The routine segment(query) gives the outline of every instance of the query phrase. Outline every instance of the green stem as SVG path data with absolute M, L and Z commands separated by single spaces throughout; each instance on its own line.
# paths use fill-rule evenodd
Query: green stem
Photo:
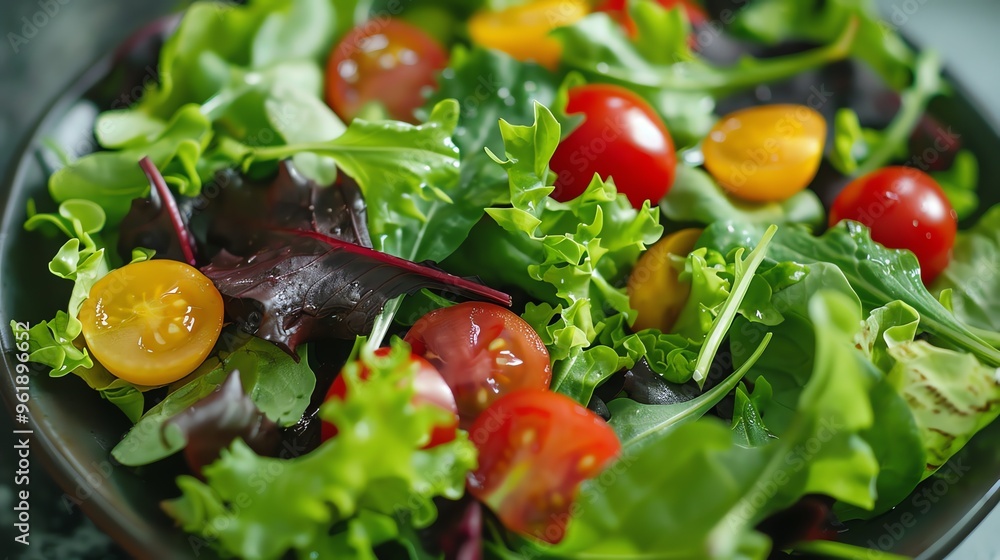
M 737 273 L 730 294 L 712 325 L 698 356 L 692 377 L 698 384 L 699 388 L 703 387 L 711 364 L 735 317 L 750 286 L 756 270 L 765 258 L 767 248 L 777 230 L 777 226 L 771 225 L 766 231 L 757 246 L 750 254 L 745 262 L 745 268 L 741 274 Z M 738 252 L 736 257 L 738 270 L 741 256 Z
M 861 176 L 876 170 L 888 164 L 894 157 L 898 147 L 905 144 L 924 114 L 931 99 L 941 92 L 942 86 L 940 74 L 941 70 L 941 59 L 935 52 L 924 52 L 918 58 L 914 73 L 914 81 L 910 88 L 901 94 L 901 108 L 891 123 L 883 132 L 883 139 L 864 162 L 860 164 L 855 172 L 855 176 Z

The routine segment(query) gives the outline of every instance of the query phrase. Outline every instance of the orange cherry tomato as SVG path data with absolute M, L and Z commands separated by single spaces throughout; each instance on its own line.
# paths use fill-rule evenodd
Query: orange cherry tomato
M 501 11 L 480 11 L 473 15 L 468 24 L 470 35 L 474 43 L 487 47 L 503 51 L 519 60 L 532 60 L 552 69 L 558 64 L 562 51 L 561 43 L 547 34 L 556 28 L 571 25 L 590 13 L 590 4 L 585 0 L 536 0 L 525 4 L 511 7 Z
M 83 333 L 88 348 L 97 360 L 112 374 L 126 381 L 143 386 L 161 386 L 180 379 L 192 372 L 206 359 L 217 341 L 223 322 L 224 306 L 222 297 L 211 281 L 196 269 L 184 263 L 171 260 L 153 260 L 129 264 L 108 274 L 94 285 L 79 314 Z
M 326 97 L 328 105 L 345 121 L 351 121 L 369 102 L 378 101 L 387 109 L 390 118 L 408 122 L 415 122 L 414 111 L 424 103 L 423 89 L 434 86 L 436 73 L 447 65 L 448 56 L 443 47 L 421 29 L 400 20 L 370 20 L 347 33 L 331 52 L 326 73 Z
M 741 199 L 760 202 L 785 200 L 807 187 L 816 175 L 823 156 L 827 127 L 823 116 L 811 108 L 801 105 L 776 104 L 751 107 L 727 115 L 716 124 L 705 139 L 702 146 L 706 168 L 727 191 Z
M 632 329 L 636 332 L 651 328 L 666 332 L 670 332 L 679 315 L 683 309 L 690 293 L 690 284 L 678 282 L 679 272 L 671 265 L 671 255 L 686 257 L 694 247 L 703 230 L 693 228 L 679 231 L 666 236 L 651 247 L 640 257 L 628 279 L 627 288 L 631 308 L 637 310 L 638 314 Z

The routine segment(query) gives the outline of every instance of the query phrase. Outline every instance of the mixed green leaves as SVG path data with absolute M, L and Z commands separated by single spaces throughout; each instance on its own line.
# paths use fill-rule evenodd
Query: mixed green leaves
M 653 1 L 631 2 L 631 15 L 638 28 L 636 38 L 629 38 L 621 26 L 606 14 L 596 13 L 571 26 L 554 30 L 554 35 L 564 46 L 563 65 L 581 73 L 590 81 L 617 83 L 625 86 L 646 98 L 660 113 L 678 146 L 693 145 L 702 139 L 714 122 L 715 99 L 764 84 L 789 78 L 803 71 L 845 58 L 851 53 L 856 32 L 856 23 L 843 21 L 836 35 L 814 50 L 768 59 L 746 58 L 732 67 L 718 67 L 692 53 L 686 42 L 677 38 L 688 37 L 689 25 L 681 10 L 666 10 Z
M 242 389 L 261 412 L 271 421 L 282 427 L 288 427 L 299 421 L 309 402 L 316 380 L 305 359 L 305 348 L 300 353 L 300 362 L 293 361 L 279 348 L 260 339 L 244 335 L 242 339 L 225 337 L 227 344 L 239 341 L 241 345 L 230 352 L 221 352 L 208 360 L 197 370 L 176 385 L 169 395 L 150 409 L 112 450 L 112 456 L 123 465 L 134 466 L 149 464 L 167 457 L 184 448 L 191 436 L 208 438 L 206 434 L 187 433 L 170 422 L 174 417 L 207 398 L 223 384 L 231 372 L 239 371 Z
M 623 457 L 609 469 L 617 476 L 583 483 L 577 516 L 568 525 L 566 539 L 552 550 L 552 556 L 567 558 L 644 556 L 654 552 L 662 558 L 764 558 L 771 546 L 768 538 L 752 529 L 759 521 L 810 493 L 822 493 L 860 507 L 873 506 L 871 487 L 878 470 L 874 455 L 858 433 L 872 425 L 874 417 L 868 392 L 872 382 L 853 344 L 861 317 L 840 294 L 821 292 L 812 298 L 809 306 L 811 322 L 815 325 L 816 365 L 798 402 L 797 412 L 786 430 L 765 444 L 748 448 L 735 444 L 733 431 L 714 419 L 705 419 L 678 427 Z M 806 456 L 806 442 L 821 442 Z
M 203 470 L 205 482 L 184 475 L 178 481 L 183 496 L 164 503 L 164 509 L 186 530 L 202 536 L 224 552 L 249 559 L 276 559 L 291 549 L 301 556 L 374 558 L 370 547 L 397 538 L 402 530 L 427 527 L 438 515 L 433 498 L 458 499 L 464 492 L 466 472 L 476 465 L 476 450 L 461 431 L 455 441 L 424 450 L 432 426 L 443 420 L 444 412 L 431 405 L 411 405 L 417 364 L 409 359 L 409 348 L 398 342 L 388 357 L 380 358 L 363 351 L 359 361 L 349 363 L 344 372 L 349 390 L 344 400 L 332 400 L 321 408 L 321 417 L 337 426 L 338 434 L 307 455 L 289 459 L 261 458 L 239 440 L 214 463 Z M 360 379 L 362 366 L 372 372 L 365 382 Z M 370 537 L 358 540 L 358 534 Z
M 948 267 L 935 281 L 931 287 L 933 293 L 947 293 L 946 299 L 955 316 L 971 328 L 977 329 L 984 335 L 1000 332 L 1000 304 L 996 296 L 1000 291 L 1000 226 L 1000 206 L 994 206 L 985 213 L 973 228 L 959 233 L 955 245 L 952 259 Z M 991 340 L 994 345 L 1000 344 L 1000 337 L 994 334 Z
M 814 237 L 807 231 L 793 227 L 782 228 L 775 237 L 769 256 L 776 261 L 790 261 L 806 264 L 824 262 L 836 265 L 843 273 L 866 310 L 871 310 L 896 300 L 904 301 L 918 311 L 923 330 L 958 348 L 971 353 L 986 365 L 1000 366 L 1000 352 L 964 325 L 928 292 L 921 281 L 919 263 L 910 251 L 888 249 L 871 240 L 869 229 L 857 222 L 843 221 L 820 237 Z M 738 247 L 748 247 L 760 236 L 760 227 L 740 223 L 718 222 L 705 230 L 698 244 L 725 251 Z

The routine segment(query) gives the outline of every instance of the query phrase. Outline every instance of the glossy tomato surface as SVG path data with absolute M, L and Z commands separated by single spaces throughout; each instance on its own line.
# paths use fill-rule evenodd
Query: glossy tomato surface
M 93 286 L 79 313 L 84 338 L 91 353 L 113 375 L 140 386 L 160 386 L 180 379 L 199 367 L 216 344 L 223 323 L 224 306 L 222 297 L 211 281 L 196 269 L 184 263 L 170 260 L 151 260 L 129 264 L 106 275 Z
M 411 359 L 418 367 L 413 383 L 414 394 L 412 403 L 433 405 L 451 414 L 454 418 L 451 422 L 435 426 L 425 448 L 431 448 L 454 440 L 458 423 L 457 406 L 451 390 L 438 371 L 426 360 L 415 354 L 411 354 Z M 336 378 L 327 393 L 325 400 L 346 398 L 348 390 L 344 375 L 340 373 Z M 337 434 L 337 428 L 332 423 L 323 421 L 321 427 L 321 437 L 324 442 Z M 378 348 L 374 353 L 377 357 L 385 357 L 390 354 L 391 348 Z M 364 367 L 359 374 L 361 380 L 366 380 L 372 373 Z
M 425 358 L 437 368 L 453 392 L 457 404 L 462 427 L 467 428 L 491 404 L 503 395 L 524 388 L 547 389 L 551 380 L 551 366 L 548 351 L 535 331 L 520 317 L 507 309 L 491 304 L 476 302 L 467 302 L 430 312 L 416 322 L 403 339 L 411 345 L 413 352 Z
M 706 168 L 729 193 L 741 199 L 758 202 L 782 201 L 806 188 L 815 177 L 823 157 L 827 128 L 825 120 L 820 113 L 804 105 L 775 104 L 752 107 L 734 112 L 720 119 L 703 141 L 702 148 Z
M 603 419 L 564 395 L 544 390 L 522 390 L 510 394 L 495 402 L 475 423 L 470 430 L 470 437 L 479 451 L 479 466 L 469 477 L 469 492 L 490 507 L 509 529 L 555 544 L 563 538 L 572 503 L 582 482 L 599 474 L 620 452 L 622 446 L 613 430 Z
M 917 169 L 896 166 L 883 168 L 854 180 L 836 198 L 830 212 L 830 226 L 847 219 L 856 221 L 870 227 L 872 239 L 887 247 L 912 251 L 920 262 L 922 279 L 927 285 L 946 268 L 950 260 L 957 231 L 957 216 L 941 188 L 932 177 Z
M 591 84 L 570 89 L 567 113 L 584 115 L 584 122 L 561 142 L 550 162 L 551 168 L 558 176 L 553 197 L 560 201 L 568 201 L 582 194 L 596 173 L 603 179 L 613 178 L 618 191 L 626 195 L 634 207 L 639 208 L 648 200 L 655 204 L 668 192 L 674 181 L 677 162 L 671 135 L 654 110 L 639 96 L 620 86 L 604 84 Z
M 333 49 L 328 60 L 326 75 L 326 99 L 331 108 L 345 121 L 351 121 L 370 102 L 379 102 L 384 106 L 391 118 L 408 122 L 415 121 L 414 111 L 424 103 L 424 90 L 434 86 L 436 73 L 446 66 L 448 57 L 443 47 L 421 29 L 397 19 L 373 19 L 351 30 Z

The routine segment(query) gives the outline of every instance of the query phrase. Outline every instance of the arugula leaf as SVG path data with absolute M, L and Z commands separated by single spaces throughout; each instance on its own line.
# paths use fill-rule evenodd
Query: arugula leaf
M 619 24 L 603 13 L 593 14 L 573 25 L 555 30 L 553 34 L 563 45 L 563 65 L 580 72 L 590 81 L 622 84 L 646 98 L 660 113 L 678 146 L 693 145 L 707 133 L 715 119 L 713 113 L 715 100 L 739 91 L 791 77 L 803 71 L 845 58 L 851 51 L 856 30 L 854 23 L 844 22 L 837 37 L 825 42 L 825 46 L 806 52 L 767 59 L 744 59 L 737 65 L 726 68 L 717 67 L 691 53 L 684 42 L 675 39 L 687 36 L 688 25 L 680 10 L 666 10 L 654 2 L 635 2 L 632 6 L 632 19 L 638 23 L 639 35 L 631 40 Z
M 1000 332 L 1000 302 L 996 296 L 1000 290 L 1000 226 L 1000 204 L 989 209 L 972 229 L 959 232 L 953 251 L 952 259 L 949 265 L 931 285 L 932 293 L 951 290 L 951 307 L 956 317 L 971 327 L 996 333 Z
M 900 90 L 909 83 L 910 73 L 916 54 L 897 32 L 894 26 L 880 17 L 874 2 L 870 0 L 756 0 L 731 13 L 735 17 L 728 29 L 738 35 L 771 44 L 792 41 L 805 41 L 822 44 L 827 44 L 836 40 L 844 27 L 852 21 L 858 22 L 857 39 L 851 49 L 852 56 L 862 59 L 874 69 L 895 89 Z
M 736 388 L 732 427 L 734 440 L 740 447 L 756 447 L 768 444 L 771 440 L 777 438 L 768 429 L 760 415 L 758 405 L 742 386 Z M 757 390 L 770 391 L 770 387 L 764 380 L 754 391 L 754 396 L 758 398 Z
M 466 473 L 476 465 L 476 453 L 465 432 L 460 431 L 456 440 L 427 450 L 423 449 L 433 424 L 443 420 L 441 410 L 429 405 L 413 405 L 415 366 L 409 359 L 409 347 L 397 341 L 388 357 L 380 358 L 363 349 L 360 362 L 350 362 L 343 373 L 349 387 L 345 399 L 330 401 L 321 408 L 320 416 L 338 426 L 338 434 L 307 455 L 287 460 L 259 457 L 238 440 L 217 461 L 204 469 L 205 483 L 187 475 L 177 479 L 183 496 L 163 504 L 164 510 L 186 530 L 206 538 L 227 553 L 250 559 L 276 559 L 291 549 L 305 555 L 319 550 L 321 555 L 370 545 L 392 537 L 394 526 L 424 528 L 436 518 L 437 510 L 432 498 L 458 499 L 464 492 Z M 264 472 L 273 474 L 262 487 L 256 481 Z M 372 373 L 365 382 L 359 378 L 362 366 Z M 348 535 L 335 528 L 342 522 L 347 524 Z M 236 499 L 245 494 L 254 497 L 247 503 Z
M 111 452 L 116 461 L 127 466 L 138 466 L 153 463 L 169 456 L 184 448 L 192 434 L 171 424 L 171 419 L 200 402 L 221 387 L 231 372 L 239 370 L 242 387 L 247 396 L 267 418 L 285 428 L 299 422 L 308 404 L 315 385 L 315 376 L 305 360 L 305 347 L 299 350 L 299 361 L 291 360 L 277 347 L 257 338 L 249 338 L 243 345 L 233 351 L 208 360 L 165 398 L 147 411 Z
M 817 195 L 809 190 L 804 190 L 781 202 L 754 203 L 740 200 L 730 196 L 705 171 L 682 164 L 677 166 L 674 184 L 659 205 L 663 216 L 675 223 L 689 223 L 710 224 L 716 221 L 742 221 L 761 225 L 799 223 L 812 227 L 820 227 L 825 221 L 825 211 Z
M 810 318 L 816 324 L 817 365 L 803 394 L 792 426 L 777 440 L 749 450 L 735 445 L 731 430 L 712 418 L 681 426 L 622 458 L 609 469 L 615 476 L 583 483 L 577 512 L 568 525 L 565 541 L 554 547 L 542 549 L 542 554 L 565 558 L 617 557 L 700 558 L 765 557 L 770 546 L 767 538 L 752 529 L 761 519 L 790 505 L 807 493 L 823 493 L 864 508 L 874 504 L 871 486 L 878 469 L 870 448 L 858 437 L 858 432 L 872 425 L 873 415 L 868 393 L 871 382 L 852 340 L 861 318 L 841 295 L 821 292 L 810 301 Z M 816 452 L 804 457 L 799 446 L 822 435 L 823 443 Z
M 908 152 L 908 141 L 932 99 L 945 91 L 946 86 L 941 76 L 941 59 L 935 52 L 923 52 L 915 60 L 913 83 L 900 94 L 900 109 L 891 122 L 882 132 L 861 128 L 856 114 L 850 109 L 839 109 L 834 122 L 834 138 L 831 162 L 838 170 L 847 175 L 861 176 L 885 166 L 895 159 L 905 156 Z
M 778 232 L 769 250 L 770 258 L 779 261 L 792 261 L 803 264 L 826 262 L 838 266 L 843 272 L 867 311 L 900 299 L 912 306 L 920 313 L 922 329 L 956 347 L 972 353 L 987 365 L 1000 366 L 1000 352 L 971 331 L 930 294 L 921 282 L 919 264 L 910 251 L 887 249 L 871 240 L 869 229 L 857 222 L 843 221 L 820 237 L 815 237 L 800 228 L 786 227 Z M 760 227 L 734 222 L 719 222 L 707 228 L 697 244 L 722 251 L 750 246 L 760 233 Z

